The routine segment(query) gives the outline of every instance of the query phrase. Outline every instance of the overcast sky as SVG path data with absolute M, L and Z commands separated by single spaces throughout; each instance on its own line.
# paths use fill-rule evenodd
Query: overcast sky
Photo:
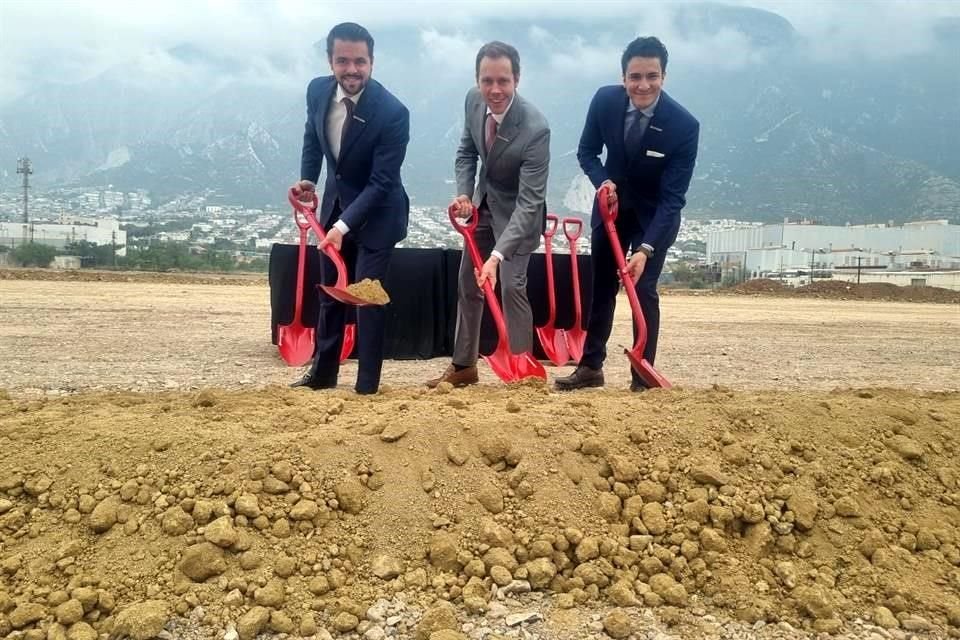
M 470 22 L 488 17 L 516 18 L 536 30 L 536 20 L 546 15 L 569 17 L 618 16 L 634 22 L 639 32 L 661 35 L 670 47 L 672 59 L 708 63 L 716 58 L 716 45 L 737 54 L 724 59 L 731 64 L 748 64 L 751 53 L 734 33 L 714 34 L 712 42 L 672 42 L 668 17 L 677 4 L 631 1 L 529 0 L 454 2 L 322 2 L 318 0 L 165 0 L 157 3 L 138 0 L 1 0 L 0 5 L 0 104 L 47 82 L 73 82 L 87 79 L 115 64 L 140 56 L 157 56 L 157 64 L 168 64 L 158 52 L 182 43 L 198 43 L 208 49 L 248 60 L 260 60 L 287 61 L 288 74 L 300 84 L 317 62 L 305 57 L 311 43 L 321 39 L 332 24 L 345 20 L 359 21 L 376 34 L 377 26 L 417 25 L 426 55 L 439 61 L 459 60 L 465 52 L 467 69 L 477 43 L 470 38 Z M 960 16 L 960 2 L 953 0 L 842 0 L 735 0 L 727 3 L 768 9 L 788 19 L 813 48 L 811 54 L 880 57 L 924 50 L 930 41 L 930 25 L 941 16 Z M 556 63 L 603 61 L 609 64 L 611 52 L 593 48 L 588 40 L 557 55 Z

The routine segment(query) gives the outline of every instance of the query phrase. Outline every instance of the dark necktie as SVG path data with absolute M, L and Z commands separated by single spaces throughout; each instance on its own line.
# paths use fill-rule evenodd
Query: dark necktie
M 495 141 L 498 128 L 497 122 L 492 114 L 488 114 L 487 117 L 485 127 L 485 138 L 486 150 L 488 155 Z
M 348 130 L 352 121 L 355 104 L 349 97 L 343 97 L 342 102 L 346 110 L 346 113 L 341 132 L 340 147 L 340 153 L 342 153 Z
M 631 113 L 624 131 L 624 142 L 633 141 L 637 142 L 641 139 L 646 128 L 645 116 L 640 110 L 636 110 Z

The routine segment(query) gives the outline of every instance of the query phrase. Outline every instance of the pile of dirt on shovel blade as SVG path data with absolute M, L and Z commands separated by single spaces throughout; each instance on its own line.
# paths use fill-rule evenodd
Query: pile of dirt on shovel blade
M 694 626 L 711 614 L 830 632 L 861 619 L 882 627 L 947 634 L 960 627 L 960 433 L 960 394 L 878 390 L 815 392 L 652 391 L 557 394 L 540 385 L 478 386 L 461 390 L 442 385 L 435 390 L 387 390 L 375 397 L 271 388 L 254 392 L 203 391 L 196 394 L 85 394 L 33 402 L 0 395 L 0 636 L 93 638 L 106 633 L 148 638 L 179 614 L 201 615 L 203 624 L 250 640 L 263 630 L 360 638 L 373 626 L 401 638 L 460 637 L 461 626 L 502 605 L 503 594 L 539 593 L 559 611 L 601 603 L 618 607 L 603 623 L 609 636 L 628 637 L 633 612 L 648 606 L 665 625 Z M 379 599 L 400 600 L 413 617 L 391 617 Z
M 347 287 L 347 291 L 352 295 L 373 304 L 381 305 L 389 303 L 390 299 L 379 280 L 364 279 L 356 283 L 352 284 Z

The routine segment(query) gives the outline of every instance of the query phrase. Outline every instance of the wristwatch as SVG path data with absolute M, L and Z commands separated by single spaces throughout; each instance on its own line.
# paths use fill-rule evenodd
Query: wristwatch
M 649 245 L 644 243 L 639 246 L 638 251 L 644 254 L 648 258 L 652 257 L 654 252 L 653 248 Z

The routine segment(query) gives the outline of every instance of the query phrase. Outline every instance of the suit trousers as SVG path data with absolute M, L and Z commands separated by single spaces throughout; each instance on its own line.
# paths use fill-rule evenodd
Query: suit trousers
M 527 271 L 530 259 L 530 253 L 518 253 L 499 264 L 499 279 L 505 319 L 509 336 L 510 350 L 514 353 L 522 353 L 532 349 L 533 339 L 533 314 L 526 292 L 527 284 Z M 473 366 L 478 360 L 480 331 L 484 308 L 484 294 L 477 285 L 472 260 L 464 246 L 458 277 L 458 303 L 453 356 L 452 363 L 462 366 Z M 479 208 L 480 219 L 474 235 L 481 257 L 487 258 L 495 246 L 496 240 L 493 230 L 491 213 L 484 205 Z M 477 270 L 483 265 L 476 265 Z
M 344 328 L 349 310 L 347 305 L 332 298 L 319 287 L 320 304 L 314 360 L 310 372 L 317 384 L 335 386 L 339 370 Z M 358 393 L 375 393 L 379 387 L 383 361 L 386 321 L 386 306 L 376 305 L 357 306 L 356 344 L 358 361 L 358 372 L 355 388 Z M 394 247 L 374 250 L 357 243 L 350 233 L 344 237 L 341 254 L 347 267 L 349 282 L 356 282 L 368 278 L 385 283 Z M 321 252 L 321 282 L 326 285 L 336 284 L 337 271 L 333 261 Z
M 584 353 L 579 364 L 595 369 L 601 368 L 607 356 L 606 345 L 611 334 L 620 282 L 616 262 L 606 230 L 602 225 L 591 230 L 591 250 L 593 266 L 593 295 L 588 322 Z M 644 358 L 653 364 L 656 356 L 660 321 L 659 298 L 656 287 L 666 259 L 666 249 L 661 249 L 648 259 L 641 277 L 636 281 L 635 286 L 647 329 L 647 341 L 644 351 Z M 642 241 L 644 230 L 631 222 L 632 212 L 623 210 L 615 223 L 622 250 L 625 254 L 628 248 L 637 249 Z M 643 384 L 637 374 L 631 370 L 634 381 Z M 636 325 L 632 333 L 636 340 Z

